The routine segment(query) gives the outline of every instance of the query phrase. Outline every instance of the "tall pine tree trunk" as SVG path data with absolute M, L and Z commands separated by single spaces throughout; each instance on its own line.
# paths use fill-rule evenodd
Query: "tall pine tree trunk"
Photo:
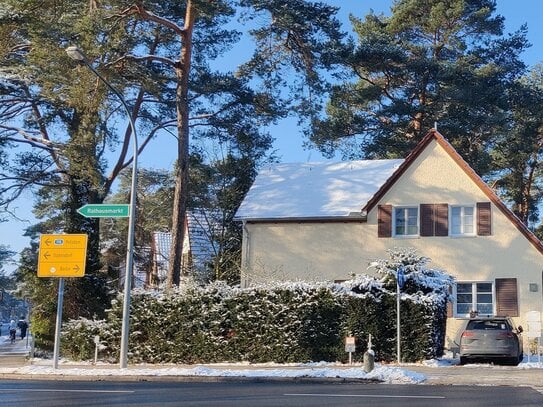
M 191 63 L 192 38 L 195 16 L 195 11 L 190 0 L 187 5 L 180 57 L 180 61 L 176 68 L 177 85 L 176 96 L 177 123 L 178 133 L 178 156 L 175 177 L 176 181 L 175 186 L 172 221 L 172 243 L 170 251 L 168 279 L 166 284 L 169 288 L 179 285 L 182 265 L 182 253 L 185 227 L 184 229 L 188 197 L 189 153 L 189 108 L 188 97 L 189 75 Z

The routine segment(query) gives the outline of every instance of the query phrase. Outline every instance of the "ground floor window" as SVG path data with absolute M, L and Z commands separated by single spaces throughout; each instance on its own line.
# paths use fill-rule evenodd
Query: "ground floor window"
M 490 282 L 458 282 L 456 285 L 456 316 L 461 317 L 469 317 L 471 313 L 476 313 L 479 315 L 493 315 L 494 311 L 494 305 L 493 284 Z

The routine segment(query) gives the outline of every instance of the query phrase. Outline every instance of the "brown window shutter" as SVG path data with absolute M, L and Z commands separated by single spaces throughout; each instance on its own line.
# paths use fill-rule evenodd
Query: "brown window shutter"
M 434 209 L 435 215 L 435 236 L 448 236 L 448 204 L 436 204 Z
M 420 207 L 421 229 L 420 236 L 448 236 L 448 204 L 421 204 Z
M 480 236 L 491 236 L 491 206 L 490 202 L 478 202 L 477 205 L 477 234 Z
M 378 205 L 378 237 L 382 238 L 391 237 L 392 235 L 392 205 Z
M 497 316 L 504 316 L 517 317 L 519 316 L 518 309 L 517 280 L 516 278 L 503 278 L 495 280 L 496 292 L 496 312 Z
M 434 204 L 420 204 L 420 236 L 434 236 Z

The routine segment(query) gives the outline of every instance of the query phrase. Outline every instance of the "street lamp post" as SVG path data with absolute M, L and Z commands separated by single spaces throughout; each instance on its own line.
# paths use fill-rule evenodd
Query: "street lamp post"
M 129 330 L 130 302 L 131 282 L 133 267 L 134 237 L 135 231 L 136 201 L 137 170 L 138 144 L 135 124 L 127 104 L 120 92 L 116 89 L 102 76 L 98 73 L 88 61 L 82 51 L 75 46 L 70 46 L 66 48 L 66 52 L 70 58 L 83 63 L 88 68 L 118 97 L 126 111 L 130 124 L 132 132 L 133 155 L 131 187 L 130 194 L 130 201 L 129 222 L 127 244 L 127 251 L 125 275 L 122 328 L 121 338 L 120 361 L 120 369 L 127 368 L 127 355 Z

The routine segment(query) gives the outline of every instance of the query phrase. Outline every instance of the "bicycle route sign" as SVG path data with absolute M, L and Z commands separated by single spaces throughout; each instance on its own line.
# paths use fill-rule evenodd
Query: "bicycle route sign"
M 88 238 L 86 234 L 42 234 L 40 238 L 38 264 L 38 277 L 83 277 L 85 273 L 85 266 L 87 243 Z

